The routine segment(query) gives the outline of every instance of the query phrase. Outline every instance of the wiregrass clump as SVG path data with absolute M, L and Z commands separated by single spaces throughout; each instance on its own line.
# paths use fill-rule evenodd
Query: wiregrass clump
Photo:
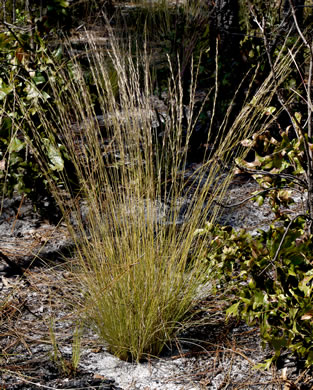
M 223 161 L 240 139 L 239 130 L 246 136 L 248 131 L 245 127 L 234 128 L 220 144 L 219 149 L 206 154 L 204 163 L 192 174 L 187 168 L 187 156 L 189 143 L 198 114 L 195 109 L 196 69 L 191 70 L 194 76 L 189 89 L 189 106 L 183 107 L 183 90 L 179 75 L 173 75 L 168 84 L 168 108 L 163 122 L 154 127 L 155 112 L 151 104 L 153 88 L 150 76 L 149 54 L 144 53 L 133 58 L 111 35 L 109 51 L 104 54 L 98 50 L 91 38 L 87 54 L 89 73 L 88 84 L 82 67 L 73 56 L 70 67 L 56 67 L 57 80 L 50 80 L 53 96 L 49 112 L 40 109 L 40 98 L 33 102 L 38 120 L 34 121 L 31 111 L 25 111 L 25 121 L 31 126 L 34 136 L 32 151 L 37 155 L 76 245 L 79 281 L 86 296 L 86 312 L 90 321 L 111 352 L 122 359 L 138 361 L 152 355 L 158 355 L 188 318 L 198 296 L 201 285 L 207 281 L 207 262 L 200 261 L 202 245 L 194 233 L 195 229 L 216 216 L 217 210 L 212 201 L 223 196 L 228 180 L 221 180 L 223 172 L 218 161 Z M 114 84 L 110 78 L 112 66 L 115 72 Z

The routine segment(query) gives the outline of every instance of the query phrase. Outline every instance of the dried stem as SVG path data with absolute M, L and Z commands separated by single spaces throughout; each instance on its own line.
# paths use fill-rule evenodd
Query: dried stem
M 287 186 L 283 187 L 273 187 L 262 190 L 255 194 L 251 195 L 248 197 L 237 203 L 229 204 L 224 204 L 215 200 L 214 199 L 214 203 L 223 208 L 232 208 L 237 207 L 242 205 L 248 201 L 258 196 L 268 192 L 270 191 L 281 190 L 286 189 L 291 190 L 291 188 Z M 292 190 L 300 192 L 299 190 L 292 188 Z
M 297 215 L 291 219 L 286 229 L 285 230 L 278 247 L 275 253 L 274 257 L 270 262 L 259 274 L 259 276 L 263 274 L 271 265 L 275 265 L 276 262 L 283 244 L 288 233 L 292 225 L 297 219 L 301 217 L 306 219 L 310 221 L 312 224 L 312 220 L 313 221 L 311 217 L 305 214 L 299 214 Z

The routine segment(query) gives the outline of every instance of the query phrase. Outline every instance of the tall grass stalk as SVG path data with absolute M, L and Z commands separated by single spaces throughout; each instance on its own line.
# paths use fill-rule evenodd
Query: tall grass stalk
M 153 90 L 150 80 L 149 54 L 138 54 L 135 59 L 117 43 L 111 34 L 111 49 L 106 55 L 99 51 L 90 37 L 88 56 L 89 81 L 88 85 L 81 65 L 73 58 L 70 70 L 65 67 L 55 68 L 59 81 L 50 79 L 54 104 L 47 113 L 41 109 L 40 99 L 34 102 L 40 125 L 34 121 L 30 111 L 25 112 L 25 119 L 31 127 L 34 135 L 33 152 L 37 154 L 55 196 L 66 220 L 76 246 L 79 266 L 79 279 L 86 294 L 86 310 L 91 323 L 108 346 L 109 350 L 122 359 L 139 360 L 151 355 L 158 355 L 188 316 L 198 296 L 201 285 L 207 281 L 207 264 L 200 261 L 201 244 L 195 241 L 194 230 L 217 213 L 208 213 L 213 207 L 213 200 L 225 192 L 227 181 L 220 180 L 223 173 L 219 161 L 226 163 L 225 156 L 229 159 L 229 151 L 247 131 L 243 120 L 230 131 L 219 149 L 206 156 L 206 161 L 191 175 L 187 168 L 187 152 L 198 114 L 195 110 L 196 68 L 192 70 L 193 77 L 189 90 L 189 107 L 184 110 L 182 81 L 178 75 L 172 73 L 168 88 L 169 106 L 161 137 L 153 127 L 154 111 L 151 105 Z M 64 169 L 58 171 L 59 149 L 65 149 L 74 172 Z M 110 79 L 111 66 L 116 70 L 118 81 L 118 94 Z M 100 103 L 96 113 L 90 83 Z M 100 110 L 103 116 L 104 129 L 95 119 Z M 73 172 L 78 177 L 79 187 L 72 186 Z M 54 179 L 57 175 L 64 182 L 60 187 Z

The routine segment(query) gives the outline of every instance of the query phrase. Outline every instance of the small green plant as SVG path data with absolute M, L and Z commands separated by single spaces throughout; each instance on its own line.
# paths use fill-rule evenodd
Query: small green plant
M 75 372 L 77 371 L 78 365 L 80 361 L 81 353 L 81 342 L 83 331 L 83 327 L 80 325 L 76 325 L 73 335 L 72 352 L 72 366 Z
M 51 358 L 62 375 L 69 376 L 75 376 L 76 372 L 77 372 L 78 366 L 80 359 L 81 345 L 82 327 L 77 325 L 75 328 L 73 335 L 72 352 L 72 359 L 70 360 L 66 359 L 60 349 L 58 344 L 54 327 L 54 322 L 51 318 L 49 329 L 49 334 L 52 347 Z

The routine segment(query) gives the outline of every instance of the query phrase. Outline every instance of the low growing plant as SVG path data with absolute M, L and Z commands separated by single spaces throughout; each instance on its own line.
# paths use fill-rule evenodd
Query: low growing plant
M 313 273 L 311 264 L 312 260 L 312 244 L 311 237 L 307 237 L 304 232 L 305 219 L 298 218 L 288 232 L 281 246 L 282 239 L 285 233 L 286 226 L 276 227 L 272 225 L 268 231 L 260 231 L 258 236 L 253 237 L 243 230 L 237 232 L 231 228 L 208 225 L 199 233 L 205 235 L 210 247 L 209 263 L 221 287 L 227 289 L 233 303 L 227 310 L 227 316 L 235 316 L 245 320 L 247 324 L 259 326 L 263 345 L 268 344 L 275 352 L 272 358 L 265 363 L 263 367 L 268 367 L 284 351 L 288 349 L 306 361 L 307 365 L 312 365 L 313 361 L 312 327 L 313 309 L 312 285 Z M 273 262 L 279 247 L 279 257 Z
M 247 258 L 239 256 L 241 275 L 250 282 L 242 289 L 239 301 L 229 309 L 230 313 L 238 313 L 249 322 L 258 322 L 263 340 L 275 349 L 275 359 L 286 347 L 305 359 L 308 366 L 313 364 L 312 323 L 313 308 L 312 281 L 313 276 L 312 263 L 312 244 L 310 203 L 309 188 L 305 178 L 307 163 L 303 138 L 293 138 L 290 133 L 281 131 L 279 139 L 272 137 L 268 132 L 255 137 L 252 143 L 257 143 L 261 137 L 265 151 L 263 157 L 256 153 L 254 162 L 240 161 L 241 167 L 251 172 L 263 188 L 257 195 L 256 199 L 261 205 L 266 198 L 275 214 L 275 219 L 268 231 L 260 231 L 257 237 L 247 239 L 244 245 L 249 252 Z M 292 211 L 291 207 L 295 194 L 302 200 L 302 211 Z

